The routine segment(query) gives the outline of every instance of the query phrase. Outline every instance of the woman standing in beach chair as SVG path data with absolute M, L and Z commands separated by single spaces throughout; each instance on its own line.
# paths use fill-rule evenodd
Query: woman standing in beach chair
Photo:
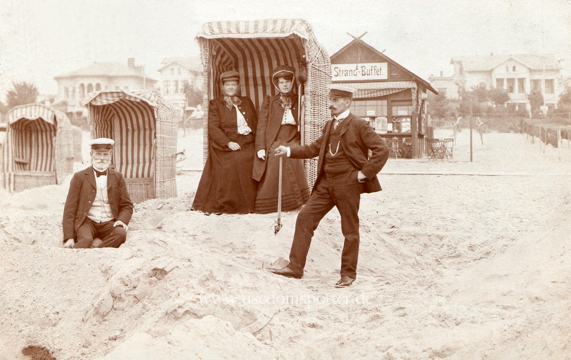
M 208 116 L 208 157 L 201 177 L 192 208 L 203 212 L 220 214 L 247 213 L 253 213 L 257 184 L 251 177 L 255 152 L 254 144 L 257 121 L 257 115 L 253 104 L 249 98 L 239 96 L 239 83 L 240 77 L 238 71 L 230 70 L 222 73 L 220 79 L 222 86 L 222 97 L 210 101 Z
M 293 91 L 295 79 L 295 69 L 290 66 L 283 65 L 275 68 L 272 75 L 272 82 L 277 91 L 276 95 L 266 97 L 260 111 L 256 137 L 256 159 L 254 163 L 253 178 L 259 183 L 255 206 L 255 213 L 269 213 L 277 211 L 278 193 L 279 158 L 272 156 L 273 150 L 280 145 L 291 146 L 300 144 L 299 109 L 297 94 Z M 302 160 L 288 158 L 284 160 L 283 169 L 282 210 L 289 211 L 298 209 L 306 202 L 309 196 L 309 191 Z

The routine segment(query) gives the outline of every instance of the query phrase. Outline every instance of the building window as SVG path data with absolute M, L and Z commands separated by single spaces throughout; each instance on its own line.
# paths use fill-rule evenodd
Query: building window
M 69 98 L 69 89 L 70 88 L 66 87 L 64 89 L 64 98 L 67 99 Z
M 163 93 L 167 95 L 169 94 L 169 87 L 170 85 L 168 80 L 165 80 L 163 83 L 163 88 L 164 86 Z
M 96 91 L 101 91 L 101 85 L 100 83 L 96 83 L 95 88 Z
M 115 90 L 120 90 L 120 87 L 119 86 L 115 86 Z
M 76 98 L 76 90 L 74 86 L 71 90 L 71 98 L 74 99 Z
M 507 81 L 507 89 L 508 93 L 514 93 L 515 81 L 515 79 L 513 78 L 508 78 Z
M 172 81 L 174 82 L 174 93 L 177 94 L 179 93 L 179 81 L 177 80 Z
M 405 105 L 397 104 L 393 103 L 391 111 L 392 116 L 408 116 L 412 115 L 412 111 L 413 107 L 409 105 Z
M 534 91 L 541 91 L 541 80 L 540 80 L 534 79 L 536 80 L 531 80 L 531 84 L 533 92 Z
M 355 114 L 360 117 L 366 118 L 371 117 L 387 116 L 387 100 L 378 100 L 371 99 L 367 100 L 356 100 L 352 102 L 351 107 L 351 112 Z
M 545 82 L 545 93 L 548 94 L 554 94 L 554 80 L 552 79 L 546 79 Z
M 515 72 L 516 72 L 516 66 L 515 65 L 512 67 L 512 71 Z
M 178 75 L 181 75 L 181 69 L 179 66 L 177 69 Z
M 504 89 L 505 81 L 505 79 L 501 78 L 497 78 L 496 81 L 496 88 L 499 89 Z
M 85 86 L 83 83 L 79 85 L 79 94 L 81 99 L 83 99 L 85 96 Z
M 93 92 L 93 86 L 90 82 L 90 84 L 88 84 L 87 88 L 87 92 L 88 94 L 92 92 Z
M 518 91 L 520 94 L 524 94 L 526 93 L 525 82 L 525 78 L 518 78 Z
M 174 75 L 175 73 L 175 69 L 173 68 L 175 67 L 171 68 L 171 75 Z

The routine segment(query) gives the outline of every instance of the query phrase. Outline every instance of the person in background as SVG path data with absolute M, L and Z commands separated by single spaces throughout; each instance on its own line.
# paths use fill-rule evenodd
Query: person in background
M 253 179 L 259 182 L 254 212 L 259 213 L 277 212 L 278 192 L 279 158 L 267 155 L 280 145 L 292 146 L 300 144 L 298 97 L 293 90 L 295 79 L 294 67 L 283 65 L 273 69 L 272 82 L 278 92 L 275 96 L 266 97 L 259 114 L 256 136 L 256 158 L 254 162 Z M 309 191 L 303 168 L 303 161 L 299 159 L 284 159 L 283 164 L 282 195 L 282 211 L 290 211 L 298 209 L 309 199 Z
M 232 70 L 222 73 L 220 78 L 223 96 L 210 101 L 208 115 L 208 156 L 192 206 L 193 210 L 202 211 L 209 215 L 211 213 L 222 214 L 249 213 L 253 212 L 256 195 L 257 183 L 252 177 L 252 173 L 255 150 L 254 144 L 257 125 L 257 115 L 252 101 L 246 97 L 239 96 L 240 77 L 237 71 Z
M 118 172 L 110 168 L 113 150 L 114 140 L 106 138 L 98 138 L 90 141 L 92 166 L 82 171 L 75 173 L 71 181 L 64 209 L 63 222 L 64 247 L 69 248 L 111 247 L 117 248 L 125 242 L 129 223 L 133 213 L 133 204 L 130 199 L 123 176 Z
M 271 270 L 276 274 L 288 277 L 302 278 L 307 256 L 314 232 L 321 220 L 333 207 L 337 207 L 341 217 L 341 228 L 344 238 L 344 244 L 341 257 L 340 278 L 335 287 L 346 287 L 351 285 L 356 278 L 360 238 L 359 233 L 359 218 L 358 214 L 361 194 L 380 191 L 381 187 L 376 175 L 384 166 L 389 156 L 389 149 L 381 138 L 367 122 L 350 113 L 350 107 L 354 90 L 340 85 L 331 85 L 329 94 L 333 119 L 326 122 L 321 137 L 309 145 L 288 147 L 281 145 L 275 151 L 275 155 L 296 158 L 311 158 L 319 156 L 317 171 L 318 176 L 310 198 L 298 214 L 288 264 Z

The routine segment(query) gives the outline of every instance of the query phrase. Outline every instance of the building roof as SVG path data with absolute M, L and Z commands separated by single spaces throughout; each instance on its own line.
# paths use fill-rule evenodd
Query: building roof
M 330 57 L 332 59 L 341 53 L 352 45 L 356 43 L 368 48 L 380 56 L 384 58 L 388 61 L 397 66 L 412 77 L 419 81 L 422 84 L 429 90 L 435 94 L 438 94 L 438 92 L 430 83 L 406 68 L 397 62 L 364 41 L 360 38 L 355 38 L 336 52 Z
M 173 64 L 177 64 L 185 68 L 190 71 L 202 72 L 202 65 L 199 57 L 166 57 L 161 62 L 161 67 L 157 70 L 160 72 L 165 68 Z
M 137 66 L 133 67 L 118 63 L 92 63 L 94 64 L 73 71 L 56 76 L 55 79 L 77 77 L 91 76 L 128 77 L 144 77 L 143 66 Z
M 543 55 L 519 54 L 515 55 L 489 55 L 479 56 L 455 57 L 451 59 L 451 63 L 461 62 L 464 69 L 464 71 L 489 71 L 511 59 L 519 62 L 533 70 L 560 70 L 561 66 L 556 56 L 551 54 Z

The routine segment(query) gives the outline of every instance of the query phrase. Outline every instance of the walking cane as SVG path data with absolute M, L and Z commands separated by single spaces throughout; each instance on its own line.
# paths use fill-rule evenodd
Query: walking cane
M 277 233 L 281 230 L 282 226 L 281 218 L 282 202 L 282 184 L 283 162 L 283 157 L 280 156 L 279 159 L 278 183 L 278 202 L 277 207 L 278 215 L 275 226 L 274 227 L 274 234 L 277 235 Z

